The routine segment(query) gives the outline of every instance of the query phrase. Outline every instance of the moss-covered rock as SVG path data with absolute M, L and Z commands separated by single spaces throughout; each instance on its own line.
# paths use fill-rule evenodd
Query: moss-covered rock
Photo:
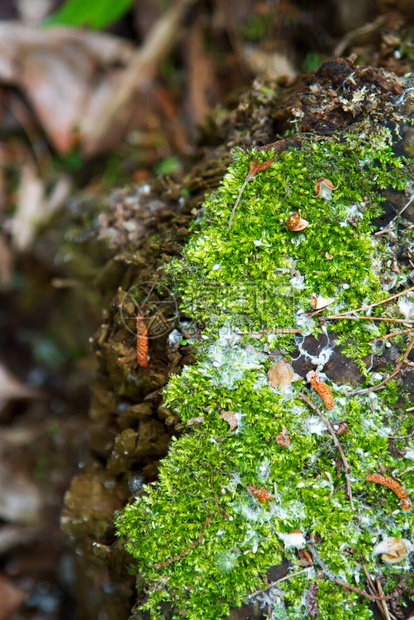
M 413 585 L 407 556 L 396 564 L 383 563 L 373 551 L 376 543 L 389 537 L 412 539 L 413 515 L 391 490 L 367 481 L 367 474 L 379 472 L 401 480 L 409 496 L 414 494 L 414 479 L 410 466 L 414 453 L 405 440 L 392 440 L 392 436 L 408 436 L 412 418 L 406 411 L 409 392 L 394 380 L 382 390 L 358 394 L 350 384 L 353 376 L 372 387 L 387 375 L 373 370 L 372 360 L 385 350 L 386 323 L 375 318 L 403 321 L 408 316 L 401 297 L 381 305 L 393 289 L 399 292 L 410 286 L 410 262 L 395 252 L 398 242 L 387 235 L 374 236 L 375 226 L 384 213 L 385 189 L 403 197 L 411 193 L 412 176 L 408 162 L 398 154 L 406 120 L 402 90 L 393 78 L 371 69 L 360 71 L 343 61 L 325 65 L 303 90 L 293 110 L 298 142 L 291 148 L 237 149 L 219 189 L 206 199 L 181 258 L 171 261 L 166 270 L 186 315 L 205 324 L 196 346 L 198 363 L 171 377 L 164 394 L 164 405 L 180 416 L 188 431 L 173 442 L 161 465 L 159 480 L 145 487 L 117 519 L 118 532 L 127 538 L 126 550 L 135 557 L 148 594 L 142 605 L 154 620 L 165 618 L 165 602 L 172 618 L 217 620 L 249 599 L 273 611 L 273 617 L 294 620 L 313 616 L 315 605 L 322 619 L 370 619 L 373 614 L 366 599 L 329 579 L 329 571 L 351 586 L 364 588 L 364 568 L 381 576 L 387 594 L 402 580 Z M 268 385 L 268 368 L 285 357 L 304 373 L 316 369 L 334 395 L 334 407 L 325 413 L 330 422 L 346 421 L 349 429 L 339 438 L 350 469 L 351 500 L 344 469 L 324 421 L 298 394 L 324 408 L 319 395 L 303 379 L 282 390 Z M 288 581 L 271 587 L 265 578 L 269 567 L 289 559 Z M 328 361 L 339 352 L 351 361 L 341 381 L 325 372 Z M 328 569 L 325 574 L 297 551 L 311 541 Z M 230 215 L 253 161 L 270 162 L 245 185 L 230 228 Z M 346 312 L 369 305 L 368 320 L 319 318 Z M 302 232 L 289 231 L 286 220 L 297 211 L 310 223 Z M 329 310 L 313 315 L 311 298 L 329 298 Z M 401 237 L 412 248 L 414 226 L 407 220 L 402 224 Z M 316 356 L 308 350 L 306 336 L 323 343 Z M 339 187 L 320 194 L 317 184 L 322 178 Z M 390 440 L 396 442 L 402 451 L 390 450 Z M 398 345 L 407 346 L 409 336 L 403 335 Z M 222 412 L 234 412 L 231 425 Z M 304 539 L 288 535 L 298 529 Z

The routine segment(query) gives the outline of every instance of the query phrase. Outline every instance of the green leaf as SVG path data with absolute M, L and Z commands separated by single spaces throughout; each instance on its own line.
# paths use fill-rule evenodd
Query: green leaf
M 101 29 L 114 22 L 122 16 L 129 8 L 133 4 L 134 0 L 118 0 L 116 3 L 112 0 L 94 0 L 90 1 L 80 0 L 67 0 L 59 10 L 44 21 L 42 25 L 49 26 L 63 25 L 72 26 L 86 26 L 93 29 Z

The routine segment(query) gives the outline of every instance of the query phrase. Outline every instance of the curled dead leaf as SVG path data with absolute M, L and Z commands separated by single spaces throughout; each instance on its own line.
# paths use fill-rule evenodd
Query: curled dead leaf
M 270 369 L 268 373 L 268 379 L 270 386 L 275 388 L 279 387 L 282 389 L 288 387 L 292 382 L 297 381 L 303 378 L 295 373 L 291 365 L 287 363 L 283 362 L 276 362 Z
M 312 294 L 311 303 L 311 305 L 314 310 L 318 310 L 326 307 L 334 302 L 336 300 L 333 298 L 326 298 L 322 296 L 317 296 L 316 294 Z
M 198 424 L 200 424 L 204 422 L 204 417 L 202 416 L 198 416 L 190 419 L 186 421 L 187 426 L 192 426 Z
M 226 421 L 229 425 L 229 430 L 234 430 L 238 425 L 238 416 L 237 412 L 229 411 L 225 411 L 224 409 L 220 409 L 220 417 Z
M 377 555 L 381 554 L 381 559 L 385 562 L 390 564 L 400 562 L 406 558 L 414 549 L 414 545 L 409 540 L 392 537 L 384 539 L 374 547 L 373 554 Z
M 283 428 L 282 432 L 279 433 L 276 437 L 276 441 L 279 446 L 284 447 L 288 447 L 291 441 L 291 438 L 286 428 Z

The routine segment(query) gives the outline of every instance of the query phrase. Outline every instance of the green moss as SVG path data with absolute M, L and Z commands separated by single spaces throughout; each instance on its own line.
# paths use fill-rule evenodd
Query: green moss
M 196 365 L 171 378 L 165 393 L 165 403 L 181 416 L 183 422 L 203 415 L 203 421 L 174 443 L 161 466 L 159 481 L 145 488 L 145 493 L 128 506 L 118 520 L 118 531 L 127 538 L 127 550 L 134 556 L 148 586 L 149 597 L 142 609 L 149 609 L 154 620 L 162 618 L 160 603 L 168 601 L 174 610 L 173 618 L 217 620 L 244 601 L 249 593 L 265 588 L 263 579 L 267 569 L 287 556 L 294 572 L 300 568 L 296 550 L 286 548 L 283 535 L 295 529 L 319 538 L 318 552 L 328 567 L 345 581 L 358 585 L 362 562 L 374 572 L 378 561 L 372 554 L 375 542 L 387 535 L 409 537 L 414 517 L 400 510 L 397 497 L 387 489 L 365 481 L 368 471 L 377 471 L 380 464 L 396 476 L 408 467 L 408 459 L 392 457 L 387 448 L 387 438 L 405 425 L 388 406 L 395 402 L 395 390 L 390 383 L 385 393 L 347 397 L 348 387 L 330 383 L 336 405 L 327 415 L 331 420 L 346 419 L 351 430 L 340 439 L 351 469 L 351 479 L 356 511 L 351 511 L 343 473 L 338 476 L 332 439 L 319 419 L 296 394 L 307 387 L 300 381 L 284 392 L 269 388 L 266 375 L 271 363 L 263 354 L 263 345 L 292 350 L 297 344 L 291 334 L 264 336 L 261 343 L 247 336 L 257 330 L 300 327 L 305 334 L 321 332 L 317 322 L 304 316 L 313 294 L 334 298 L 332 313 L 382 300 L 388 295 L 381 287 L 382 265 L 372 259 L 381 252 L 378 244 L 372 240 L 372 218 L 381 212 L 379 188 L 404 188 L 403 162 L 392 153 L 390 132 L 382 128 L 365 139 L 360 126 L 340 140 L 305 142 L 300 150 L 287 150 L 246 186 L 230 231 L 226 229 L 231 211 L 252 159 L 269 159 L 273 153 L 234 152 L 234 161 L 217 192 L 206 199 L 203 218 L 195 226 L 182 258 L 170 264 L 169 272 L 182 299 L 182 311 L 207 323 Z M 371 618 L 371 612 L 362 598 L 326 580 L 318 582 L 320 617 L 334 619 Z M 306 617 L 303 594 L 316 575 L 313 568 L 283 584 L 282 592 L 271 591 L 275 617 L 297 619 Z M 332 325 L 349 354 L 361 364 L 374 336 L 384 334 L 382 324 L 341 320 Z M 328 200 L 313 197 L 315 179 L 323 176 L 340 185 Z M 311 223 L 303 234 L 287 231 L 286 218 L 297 210 Z M 263 504 L 251 494 L 248 485 L 266 489 L 273 497 Z M 236 413 L 238 425 L 233 431 L 219 413 L 222 409 Z M 275 437 L 285 429 L 292 439 L 288 447 L 279 446 Z M 389 579 L 406 568 L 405 564 L 383 568 Z M 413 479 L 404 475 L 407 491 L 413 490 Z

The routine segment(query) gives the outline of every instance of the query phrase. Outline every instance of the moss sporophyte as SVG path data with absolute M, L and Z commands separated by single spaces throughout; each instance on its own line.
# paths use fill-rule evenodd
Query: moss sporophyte
M 308 617 L 312 600 L 321 619 L 372 619 L 368 599 L 332 580 L 309 554 L 289 542 L 293 533 L 313 549 L 327 568 L 339 581 L 364 591 L 366 571 L 382 576 L 386 595 L 403 578 L 413 586 L 408 553 L 397 563 L 388 563 L 373 549 L 382 541 L 403 538 L 411 551 L 413 513 L 400 508 L 398 497 L 385 487 L 367 482 L 366 475 L 378 473 L 400 480 L 409 498 L 414 496 L 413 467 L 414 452 L 403 439 L 400 458 L 387 450 L 390 435 L 406 436 L 409 420 L 391 407 L 398 396 L 395 383 L 389 382 L 382 391 L 350 396 L 351 385 L 334 383 L 322 370 L 339 342 L 347 355 L 358 363 L 369 385 L 379 380 L 366 366 L 366 356 L 384 346 L 387 322 L 373 320 L 385 311 L 381 304 L 370 308 L 370 320 L 338 320 L 322 323 L 312 316 L 311 297 L 327 299 L 331 316 L 383 300 L 390 296 L 387 239 L 373 236 L 373 218 L 381 212 L 381 188 L 404 189 L 408 181 L 404 161 L 393 153 L 391 135 L 385 127 L 366 132 L 357 125 L 338 139 L 302 141 L 301 149 L 287 149 L 246 184 L 228 231 L 229 218 L 252 161 L 268 161 L 275 154 L 234 150 L 234 160 L 217 191 L 206 198 L 201 221 L 193 224 L 193 233 L 180 259 L 174 260 L 166 268 L 182 301 L 182 312 L 206 323 L 194 366 L 187 366 L 180 376 L 172 376 L 164 394 L 165 404 L 186 421 L 197 419 L 179 439 L 174 441 L 160 468 L 159 480 L 131 503 L 116 522 L 145 582 L 147 595 L 141 608 L 150 610 L 153 620 L 164 618 L 160 603 L 169 602 L 173 619 L 217 620 L 250 599 L 273 611 L 273 617 L 295 620 Z M 334 397 L 328 411 L 319 396 L 305 380 L 288 381 L 284 387 L 268 382 L 268 369 L 295 350 L 307 360 Z M 271 587 L 266 581 L 266 570 L 285 558 L 290 562 L 287 579 Z M 348 467 L 347 473 L 323 417 L 331 424 L 344 429 L 339 439 Z M 289 231 L 285 224 L 292 213 L 298 213 L 310 223 L 302 232 Z M 327 343 L 317 355 L 306 351 L 305 337 L 311 334 Z M 392 287 L 408 287 L 408 275 L 402 268 L 392 279 Z M 335 190 L 321 196 L 314 184 L 326 178 Z M 386 305 L 389 318 L 403 319 L 396 300 Z M 354 511 L 347 490 L 347 479 L 352 487 Z M 298 393 L 305 395 L 317 407 L 312 409 Z

